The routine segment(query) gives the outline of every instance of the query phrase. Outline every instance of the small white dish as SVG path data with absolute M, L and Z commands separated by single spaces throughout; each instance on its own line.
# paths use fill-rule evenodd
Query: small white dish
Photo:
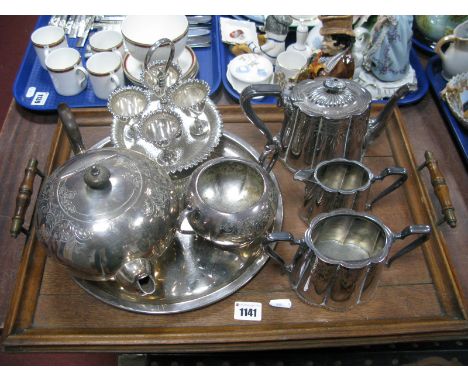
M 227 69 L 231 76 L 237 80 L 244 83 L 250 84 L 267 83 L 273 74 L 273 65 L 268 59 L 263 56 L 256 54 L 250 53 L 248 54 L 243 54 L 236 57 L 229 62 Z
M 230 83 L 234 90 L 240 94 L 247 86 L 251 85 L 250 83 L 246 83 L 238 80 L 231 75 L 229 71 L 225 72 L 229 83 Z M 264 83 L 271 84 L 273 81 L 273 75 Z M 263 96 L 261 97 L 255 97 L 255 99 L 260 99 L 264 98 Z
M 178 65 L 179 65 L 182 71 L 182 79 L 186 79 L 195 77 L 198 71 L 197 69 L 198 65 L 196 56 L 192 49 L 186 46 L 184 50 L 180 56 L 177 60 Z M 141 85 L 140 77 L 143 71 L 143 63 L 128 53 L 124 59 L 124 72 L 126 76 L 132 83 L 137 85 Z

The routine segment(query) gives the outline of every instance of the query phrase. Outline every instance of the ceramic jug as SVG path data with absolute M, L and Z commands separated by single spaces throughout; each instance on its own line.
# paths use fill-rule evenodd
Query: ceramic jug
M 439 40 L 435 48 L 435 52 L 441 57 L 443 70 L 441 75 L 447 80 L 456 75 L 468 71 L 468 20 L 456 27 L 452 35 L 445 36 Z M 442 50 L 443 46 L 449 43 L 451 44 L 444 53 Z

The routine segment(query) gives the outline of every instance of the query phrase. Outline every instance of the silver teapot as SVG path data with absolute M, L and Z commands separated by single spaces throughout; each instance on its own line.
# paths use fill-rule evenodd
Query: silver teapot
M 385 126 L 387 120 L 398 100 L 409 92 L 409 86 L 405 85 L 399 88 L 387 103 L 376 119 L 370 119 L 371 93 L 354 81 L 328 77 L 318 79 L 302 81 L 290 89 L 283 90 L 279 85 L 263 84 L 250 85 L 241 93 L 240 102 L 242 108 L 247 117 L 267 138 L 268 146 L 275 146 L 280 153 L 279 157 L 290 171 L 315 167 L 320 162 L 340 157 L 353 160 L 362 161 L 366 149 L 370 142 L 376 138 Z M 278 136 L 274 137 L 264 123 L 255 113 L 251 104 L 251 99 L 260 96 L 276 96 L 283 106 L 285 115 L 282 128 Z
M 43 242 L 49 254 L 68 267 L 72 274 L 83 279 L 97 281 L 114 281 L 129 291 L 144 295 L 155 293 L 156 286 L 153 265 L 165 251 L 174 237 L 178 211 L 178 205 L 173 184 L 167 173 L 148 158 L 135 151 L 111 147 L 85 151 L 80 132 L 69 107 L 61 103 L 58 111 L 75 155 L 45 179 L 38 195 L 36 217 L 38 238 Z

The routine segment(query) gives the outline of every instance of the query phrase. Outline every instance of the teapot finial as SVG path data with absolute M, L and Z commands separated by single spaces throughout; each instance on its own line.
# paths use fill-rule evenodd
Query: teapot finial
M 339 93 L 343 91 L 346 87 L 346 83 L 343 81 L 337 78 L 328 78 L 324 80 L 323 84 L 327 91 L 331 93 Z

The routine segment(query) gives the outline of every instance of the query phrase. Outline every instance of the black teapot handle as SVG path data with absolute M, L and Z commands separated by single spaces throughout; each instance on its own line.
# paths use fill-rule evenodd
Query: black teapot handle
M 266 138 L 267 142 L 265 149 L 259 159 L 260 164 L 265 167 L 267 171 L 271 170 L 279 155 L 281 149 L 281 145 L 279 141 L 271 132 L 262 120 L 258 116 L 253 109 L 251 101 L 253 98 L 263 96 L 275 96 L 280 102 L 282 99 L 282 90 L 280 86 L 275 84 L 253 84 L 255 85 L 250 85 L 243 90 L 240 95 L 240 104 L 242 109 L 248 120 L 258 128 Z M 270 162 L 268 162 L 266 166 L 264 165 L 265 161 L 268 156 L 271 156 Z

